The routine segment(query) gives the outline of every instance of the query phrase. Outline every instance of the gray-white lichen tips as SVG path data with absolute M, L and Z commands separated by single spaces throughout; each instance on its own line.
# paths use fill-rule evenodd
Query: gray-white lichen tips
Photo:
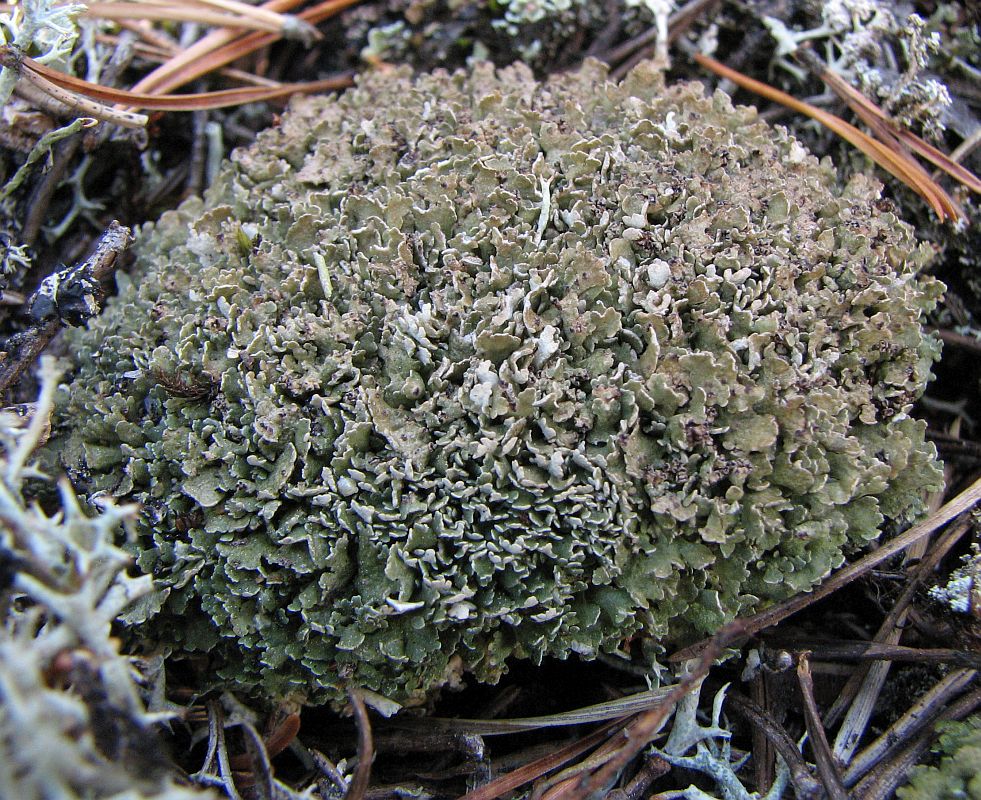
M 936 303 L 940 285 L 916 274 L 927 256 L 863 177 L 844 186 L 786 132 L 755 122 L 756 112 L 693 85 L 666 87 L 650 66 L 640 66 L 619 86 L 592 65 L 538 84 L 523 67 L 426 76 L 375 75 L 339 98 L 304 98 L 252 147 L 237 152 L 206 197 L 165 215 L 140 243 L 137 270 L 102 317 L 72 341 L 78 362 L 62 419 L 65 457 L 89 488 L 143 504 L 136 548 L 139 565 L 157 579 L 162 607 L 139 631 L 179 651 L 209 651 L 223 680 L 273 695 L 340 702 L 346 681 L 409 703 L 467 673 L 495 681 L 510 659 L 611 652 L 633 634 L 664 647 L 702 636 L 736 615 L 810 587 L 884 525 L 917 514 L 923 493 L 941 481 L 933 449 L 907 411 L 926 383 L 939 346 L 921 333 L 920 317 Z

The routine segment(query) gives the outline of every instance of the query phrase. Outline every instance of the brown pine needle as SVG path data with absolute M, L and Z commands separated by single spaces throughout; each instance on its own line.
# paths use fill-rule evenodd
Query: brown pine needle
M 624 722 L 615 720 L 601 727 L 577 741 L 558 748 L 553 752 L 505 774 L 486 784 L 469 792 L 457 800 L 495 800 L 512 792 L 516 789 L 539 778 L 602 743 L 618 728 L 623 727 Z
M 282 32 L 282 27 L 268 21 L 174 3 L 165 7 L 157 5 L 131 2 L 97 2 L 89 3 L 83 15 L 88 17 L 109 20 L 141 20 L 194 22 L 209 26 L 278 32 Z
M 132 127 L 146 124 L 146 117 L 99 105 L 91 101 L 124 105 L 131 107 L 165 111 L 188 111 L 214 109 L 254 102 L 264 101 L 304 92 L 320 92 L 345 87 L 351 84 L 350 76 L 341 76 L 317 81 L 287 84 L 271 87 L 244 87 L 210 92 L 172 95 L 155 95 L 110 88 L 93 83 L 56 71 L 18 52 L 9 46 L 1 46 L 0 51 L 0 65 L 17 69 L 20 75 L 50 95 L 85 114 Z
M 286 15 L 275 12 L 237 0 L 185 0 L 186 2 L 218 8 L 259 21 L 263 20 L 277 27 L 285 36 L 299 38 L 309 43 L 323 38 L 322 34 L 312 25 L 293 15 Z
M 919 194 L 930 206 L 942 221 L 949 219 L 957 220 L 963 218 L 963 214 L 958 206 L 948 195 L 911 156 L 875 139 L 839 117 L 802 101 L 773 87 L 744 75 L 703 54 L 695 54 L 696 63 L 732 81 L 743 88 L 813 118 L 862 151 L 877 164 Z
M 173 58 L 142 78 L 133 88 L 133 92 L 143 92 L 149 94 L 163 94 L 186 84 L 228 63 L 241 55 L 246 55 L 253 50 L 246 50 L 226 60 L 215 59 L 211 54 L 228 44 L 234 42 L 239 36 L 238 32 L 226 27 L 207 34 Z M 257 8 L 267 11 L 276 12 L 291 11 L 304 0 L 268 0 Z M 261 36 L 264 41 L 256 49 L 276 40 L 276 36 L 271 34 L 250 34 Z
M 274 42 L 278 37 L 273 34 L 255 32 L 240 36 L 232 32 L 224 30 L 214 32 L 197 42 L 170 62 L 166 63 L 140 81 L 132 90 L 153 93 L 162 93 L 184 85 L 229 63 L 250 54 L 263 47 Z M 345 8 L 356 4 L 362 0 L 327 0 L 307 9 L 298 16 L 305 22 L 315 24 L 336 14 Z M 269 7 L 274 3 L 296 5 L 300 0 L 271 0 L 264 7 Z
M 846 102 L 856 115 L 872 129 L 880 139 L 887 141 L 889 137 L 897 140 L 976 193 L 981 193 L 981 179 L 918 136 L 895 123 L 881 108 L 826 65 L 809 49 L 801 48 L 796 56 L 832 89 L 840 98 Z
M 902 534 L 881 544 L 875 551 L 840 569 L 812 590 L 798 594 L 756 614 L 738 620 L 744 627 L 749 636 L 774 625 L 835 592 L 880 564 L 924 538 L 934 533 L 960 515 L 971 510 L 981 502 L 981 477 L 973 483 L 922 521 L 915 524 Z M 711 644 L 712 639 L 707 639 L 676 652 L 667 658 L 669 663 L 676 663 L 695 657 Z

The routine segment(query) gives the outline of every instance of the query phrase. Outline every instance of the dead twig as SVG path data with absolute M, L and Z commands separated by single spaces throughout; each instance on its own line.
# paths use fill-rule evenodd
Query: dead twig
M 708 13 L 716 6 L 721 4 L 721 0 L 691 0 L 669 17 L 668 24 L 668 43 L 672 43 L 682 36 L 701 15 Z M 654 44 L 658 34 L 657 26 L 652 26 L 649 30 L 607 51 L 595 54 L 599 59 L 613 65 L 632 57 L 640 51 Z
M 640 800 L 645 796 L 647 791 L 654 781 L 666 774 L 671 768 L 667 762 L 655 755 L 649 755 L 644 764 L 635 776 L 625 787 L 612 790 L 608 793 L 606 800 Z
M 852 675 L 826 716 L 827 725 L 832 725 L 836 723 L 842 710 L 851 703 L 835 741 L 835 756 L 845 764 L 849 761 L 866 729 L 891 666 L 889 661 L 881 660 L 868 667 L 857 670 Z M 942 559 L 970 528 L 970 521 L 964 521 L 949 528 L 911 573 L 901 593 L 881 624 L 873 639 L 875 647 L 888 648 L 898 645 L 909 608 L 919 589 L 934 573 L 936 567 Z
M 729 708 L 744 717 L 750 724 L 754 731 L 759 730 L 788 766 L 791 780 L 798 800 L 818 800 L 824 793 L 823 787 L 813 776 L 809 767 L 789 733 L 766 713 L 764 709 L 745 696 L 731 689 L 727 694 Z M 757 755 L 754 748 L 754 761 Z
M 68 267 L 46 278 L 27 303 L 34 323 L 26 330 L 11 337 L 0 354 L 0 393 L 6 392 L 19 378 L 27 367 L 35 361 L 61 327 L 67 324 L 78 324 L 101 311 L 101 281 L 114 270 L 118 256 L 128 247 L 131 240 L 130 230 L 114 220 L 100 238 L 93 254 L 79 265 Z
M 848 795 L 837 769 L 813 693 L 814 688 L 809 659 L 810 653 L 804 652 L 799 655 L 797 671 L 798 681 L 804 701 L 804 717 L 817 768 L 821 781 L 831 800 L 848 800 Z
M 934 722 L 949 704 L 974 681 L 978 673 L 974 670 L 956 670 L 943 677 L 909 709 L 905 714 L 855 757 L 842 776 L 845 787 L 852 787 L 877 764 L 891 758 L 915 736 Z
M 981 653 L 946 648 L 924 649 L 872 642 L 842 642 L 815 646 L 813 652 L 814 658 L 823 661 L 841 660 L 878 661 L 884 660 L 911 663 L 946 665 L 969 669 L 981 669 Z
M 359 691 L 355 688 L 349 688 L 348 695 L 354 714 L 358 731 L 357 767 L 345 793 L 344 800 L 364 800 L 370 782 L 371 766 L 374 754 L 370 721 L 364 701 Z
M 966 350 L 975 355 L 981 355 L 981 340 L 972 336 L 968 336 L 944 329 L 927 329 L 931 332 L 937 335 L 946 344 Z

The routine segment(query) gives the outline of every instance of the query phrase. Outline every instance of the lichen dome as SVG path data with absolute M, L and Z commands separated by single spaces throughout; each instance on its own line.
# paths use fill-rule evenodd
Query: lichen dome
M 340 703 L 348 683 L 411 704 L 467 674 L 496 681 L 511 658 L 592 657 L 634 638 L 655 650 L 693 641 L 732 618 L 812 586 L 885 526 L 919 514 L 925 492 L 941 483 L 934 450 L 908 411 L 923 390 L 940 347 L 920 327 L 943 287 L 918 272 L 929 256 L 865 177 L 840 187 L 830 163 L 819 162 L 785 131 L 756 121 L 756 112 L 693 84 L 666 87 L 653 66 L 641 65 L 617 86 L 594 64 L 539 84 L 521 66 L 410 78 L 402 73 L 370 75 L 340 97 L 304 98 L 253 146 L 236 152 L 203 201 L 194 198 L 144 231 L 135 267 L 104 314 L 71 340 L 77 366 L 60 402 L 61 456 L 83 491 L 141 503 L 142 515 L 132 544 L 139 566 L 157 579 L 159 612 L 135 630 L 177 653 L 209 652 L 221 682 L 271 696 Z

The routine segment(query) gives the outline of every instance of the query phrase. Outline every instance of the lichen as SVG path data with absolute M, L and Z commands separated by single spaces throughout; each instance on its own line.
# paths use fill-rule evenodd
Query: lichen
M 805 30 L 788 27 L 785 20 L 769 17 L 764 20 L 778 46 L 778 56 L 788 55 L 804 42 L 822 40 L 823 48 L 832 68 L 866 95 L 881 105 L 882 109 L 897 122 L 940 142 L 951 117 L 952 98 L 948 87 L 931 72 L 951 59 L 958 43 L 949 40 L 942 49 L 942 38 L 937 28 L 943 25 L 943 15 L 939 13 L 929 21 L 914 13 L 900 19 L 895 7 L 880 0 L 832 0 L 811 5 L 811 14 L 805 14 L 816 26 Z M 783 66 L 796 73 L 799 69 L 784 61 Z
M 923 389 L 939 345 L 919 327 L 942 287 L 917 273 L 928 253 L 878 197 L 879 185 L 860 175 L 845 185 L 786 133 L 756 121 L 756 112 L 693 85 L 666 86 L 653 68 L 643 64 L 616 86 L 594 62 L 540 85 L 523 66 L 420 77 L 370 76 L 341 97 L 298 99 L 280 125 L 234 156 L 203 201 L 194 198 L 144 232 L 135 270 L 102 316 L 70 341 L 79 363 L 63 398 L 59 442 L 76 478 L 88 491 L 142 503 L 137 563 L 157 580 L 163 612 L 138 631 L 181 652 L 210 651 L 222 680 L 273 695 L 341 702 L 348 681 L 406 704 L 468 673 L 493 682 L 511 658 L 592 657 L 636 634 L 660 647 L 691 641 L 738 615 L 809 588 L 885 527 L 918 514 L 924 492 L 941 484 L 934 450 L 907 411 Z M 208 392 L 174 392 L 173 385 L 214 387 Z
M 939 762 L 934 766 L 919 766 L 913 771 L 909 784 L 898 789 L 897 796 L 902 800 L 981 800 L 981 715 L 976 714 L 962 721 L 944 723 L 935 751 L 939 756 Z
M 608 40 L 615 30 L 625 37 L 639 35 L 655 23 L 654 5 L 660 10 L 659 0 L 466 0 L 385 0 L 353 9 L 342 20 L 345 44 L 359 46 L 361 57 L 369 61 L 382 60 L 397 64 L 411 64 L 418 70 L 458 66 L 470 58 L 489 58 L 505 65 L 517 59 L 544 73 L 579 61 L 576 54 L 588 51 L 592 45 Z
M 931 598 L 947 606 L 957 613 L 981 616 L 981 549 L 976 542 L 970 552 L 962 557 L 961 566 L 951 573 L 945 585 L 932 587 L 929 592 Z
M 58 376 L 52 360 L 44 359 L 40 372 L 41 392 L 37 403 L 27 407 L 28 416 L 5 409 L 0 413 L 0 701 L 0 795 L 11 800 L 96 800 L 103 798 L 147 800 L 215 800 L 215 793 L 177 785 L 177 772 L 161 754 L 155 728 L 161 715 L 149 712 L 137 676 L 136 663 L 122 654 L 111 628 L 121 612 L 139 613 L 134 605 L 153 590 L 148 576 L 128 576 L 131 559 L 114 541 L 115 535 L 137 509 L 104 502 L 98 513 L 86 516 L 66 481 L 59 486 L 57 513 L 48 514 L 25 496 L 25 485 L 41 477 L 33 463 L 32 452 L 46 433 Z

